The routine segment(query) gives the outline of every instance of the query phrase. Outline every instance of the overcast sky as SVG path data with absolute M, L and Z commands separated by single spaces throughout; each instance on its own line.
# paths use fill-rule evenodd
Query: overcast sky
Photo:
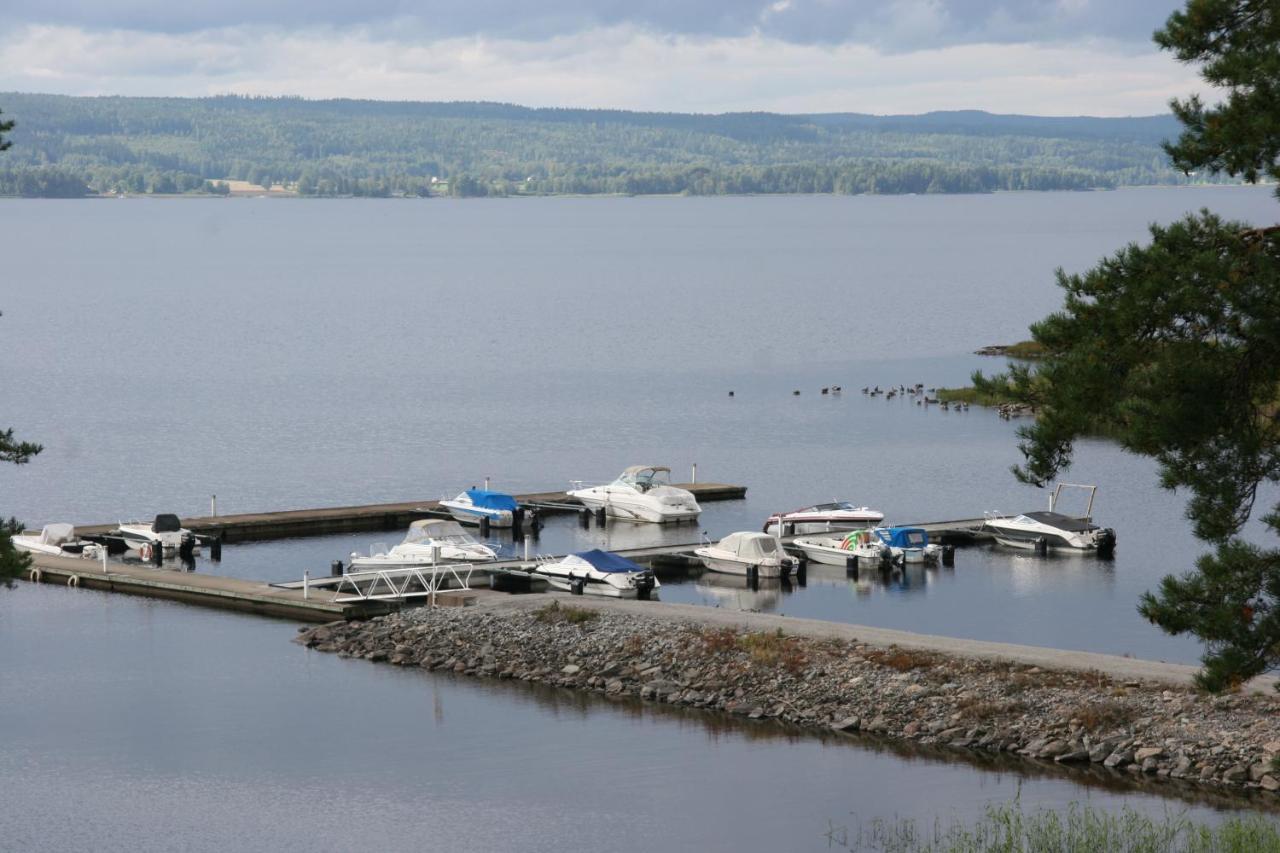
M 735 111 L 916 113 L 937 109 L 969 109 L 1040 114 L 1140 115 L 1164 112 L 1169 98 L 1202 90 L 1195 73 L 1154 48 L 1149 36 L 1180 3 L 1170 0 L 600 0 L 35 0 L 0 0 L 0 89 L 74 94 L 197 95 L 231 93 L 425 100 L 494 100 L 537 106 L 570 106 L 708 112 Z

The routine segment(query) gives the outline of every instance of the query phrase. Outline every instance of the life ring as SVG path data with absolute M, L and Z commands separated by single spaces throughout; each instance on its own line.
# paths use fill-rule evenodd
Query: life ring
M 149 562 L 152 558 L 154 553 L 153 546 L 149 543 L 145 543 L 139 547 L 140 558 L 144 561 Z

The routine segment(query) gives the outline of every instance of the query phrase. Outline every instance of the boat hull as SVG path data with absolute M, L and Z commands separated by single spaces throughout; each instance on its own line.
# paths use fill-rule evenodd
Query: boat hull
M 797 540 L 792 544 L 804 553 L 807 559 L 820 564 L 843 567 L 848 565 L 849 557 L 856 557 L 861 565 L 878 565 L 889 556 L 879 549 L 860 548 L 848 550 L 835 546 L 824 545 L 812 542 L 805 542 Z
M 648 503 L 595 495 L 589 495 L 583 492 L 569 492 L 590 510 L 595 511 L 604 508 L 607 516 L 616 519 L 641 522 L 663 524 L 697 520 L 700 514 L 700 510 L 661 507 Z
M 453 519 L 460 523 L 470 525 L 479 525 L 481 518 L 488 517 L 490 526 L 497 528 L 509 528 L 513 526 L 513 513 L 508 510 L 495 510 L 480 508 L 452 501 L 442 501 L 439 505 L 448 510 Z
M 710 553 L 703 549 L 699 549 L 694 552 L 709 571 L 725 574 L 748 577 L 750 567 L 755 567 L 758 578 L 781 578 L 784 574 L 783 567 L 780 563 L 773 561 L 749 562 L 732 557 Z M 786 573 L 789 573 L 790 566 L 788 562 Z

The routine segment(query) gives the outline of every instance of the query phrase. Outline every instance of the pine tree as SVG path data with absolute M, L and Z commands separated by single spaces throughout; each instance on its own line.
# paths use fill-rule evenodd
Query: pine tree
M 1075 438 L 1100 432 L 1159 462 L 1162 486 L 1189 492 L 1187 512 L 1196 536 L 1214 547 L 1188 574 L 1164 577 L 1158 591 L 1143 595 L 1138 612 L 1170 634 L 1192 633 L 1206 645 L 1199 684 L 1218 691 L 1280 666 L 1280 549 L 1257 547 L 1238 538 L 1243 527 L 1253 516 L 1260 487 L 1280 481 L 1280 226 L 1255 228 L 1202 212 L 1167 227 L 1153 227 L 1149 246 L 1130 245 L 1083 275 L 1057 275 L 1066 297 L 1062 310 L 1034 325 L 1031 332 L 1050 354 L 1038 369 L 975 380 L 983 387 L 1005 384 L 1040 408 L 1036 424 L 1020 431 L 1026 464 L 1015 472 L 1025 481 L 1042 485 L 1070 464 Z M 1154 38 L 1184 62 L 1202 63 L 1205 80 L 1226 90 L 1222 104 L 1208 109 L 1195 97 L 1171 105 L 1185 127 L 1179 140 L 1165 147 L 1180 170 L 1230 174 L 1254 183 L 1263 176 L 1280 177 L 1280 4 L 1274 0 L 1190 0 Z M 1260 518 L 1270 535 L 1280 534 L 1280 504 Z

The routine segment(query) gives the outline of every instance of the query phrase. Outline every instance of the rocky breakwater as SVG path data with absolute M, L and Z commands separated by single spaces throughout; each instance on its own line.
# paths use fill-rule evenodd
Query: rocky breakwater
M 855 642 L 750 632 L 653 617 L 552 604 L 539 608 L 423 608 L 362 622 L 340 622 L 301 630 L 296 641 L 317 650 L 379 662 L 471 676 L 537 682 L 618 697 L 630 697 L 845 733 L 903 739 L 948 748 L 1009 753 L 1037 761 L 1101 765 L 1118 773 L 1171 778 L 1220 787 L 1280 792 L 1280 697 L 1252 694 L 1209 696 L 1187 688 L 1133 681 L 1122 682 L 1094 673 L 1043 670 L 1021 664 L 969 659 Z

